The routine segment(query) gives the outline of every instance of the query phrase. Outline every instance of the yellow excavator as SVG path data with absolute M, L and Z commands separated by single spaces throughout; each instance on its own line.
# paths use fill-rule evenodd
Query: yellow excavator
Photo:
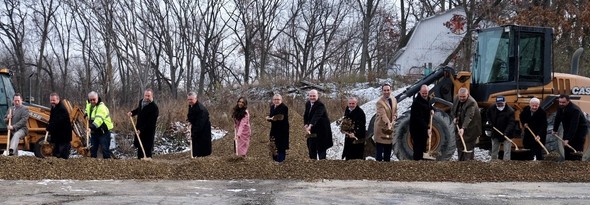
M 439 153 L 436 160 L 448 160 L 453 156 L 455 149 L 455 132 L 449 114 L 453 98 L 461 87 L 469 88 L 471 96 L 477 101 L 482 113 L 494 103 L 497 96 L 505 96 L 507 104 L 515 109 L 515 116 L 518 123 L 520 113 L 529 103 L 530 99 L 534 97 L 541 99 L 541 107 L 547 111 L 550 121 L 558 107 L 557 99 L 560 94 L 567 94 L 571 96 L 571 102 L 577 105 L 586 113 L 590 113 L 590 78 L 578 75 L 578 68 L 577 63 L 572 63 L 572 72 L 568 74 L 553 72 L 553 53 L 552 49 L 553 29 L 549 28 L 511 25 L 503 26 L 477 30 L 477 46 L 471 71 L 455 71 L 452 67 L 442 66 L 418 81 L 396 97 L 399 102 L 418 93 L 421 85 L 434 85 L 429 94 L 434 97 L 431 102 L 437 108 L 433 120 L 433 126 L 430 150 Z M 394 154 L 401 160 L 412 159 L 413 151 L 413 146 L 409 130 L 409 111 L 401 116 L 396 123 L 395 128 Z M 485 148 L 489 146 L 489 139 L 482 130 L 479 140 L 478 145 Z M 373 135 L 374 115 L 369 124 L 368 137 Z M 574 56 L 573 62 L 578 62 L 581 54 L 580 49 Z M 514 140 L 520 148 L 523 143 L 517 136 Z M 522 131 L 520 123 L 517 132 Z M 589 146 L 587 139 L 585 149 Z M 548 136 L 547 141 L 554 138 Z M 551 121 L 548 128 L 552 129 Z
M 46 140 L 46 132 L 45 128 L 47 127 L 50 115 L 50 108 L 30 103 L 23 103 L 29 108 L 29 118 L 27 124 L 29 132 L 24 138 L 20 140 L 19 146 L 19 150 L 30 151 L 34 153 L 36 157 L 41 157 L 52 156 L 53 147 Z M 70 115 L 70 120 L 73 128 L 71 145 L 73 149 L 83 156 L 89 156 L 88 143 L 85 126 L 87 122 L 84 118 L 84 111 L 79 107 L 73 104 L 66 99 L 62 99 L 64 104 Z M 12 106 L 12 99 L 15 93 L 13 85 L 10 79 L 11 75 L 9 69 L 0 69 L 0 115 L 2 120 L 6 116 L 9 106 Z M 0 120 L 0 150 L 5 150 L 7 147 L 7 122 Z

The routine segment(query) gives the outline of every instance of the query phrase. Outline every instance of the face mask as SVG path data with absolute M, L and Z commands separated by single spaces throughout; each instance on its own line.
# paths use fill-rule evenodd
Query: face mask
M 505 107 L 506 106 L 499 107 L 501 106 L 497 106 L 497 108 L 499 111 L 503 111 Z

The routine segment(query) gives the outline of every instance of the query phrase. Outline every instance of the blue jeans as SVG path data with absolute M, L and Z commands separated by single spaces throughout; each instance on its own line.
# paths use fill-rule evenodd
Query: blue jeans
M 375 143 L 376 147 L 376 161 L 384 161 L 389 162 L 391 158 L 392 148 L 392 144 L 387 144 Z
M 111 138 L 110 136 L 110 132 L 106 132 L 105 134 L 94 134 L 96 133 L 91 134 L 91 139 L 90 139 L 92 147 L 90 149 L 92 159 L 93 158 L 97 158 L 97 154 L 99 145 L 102 146 L 102 150 L 103 158 L 107 159 L 111 158 L 110 153 L 110 142 Z

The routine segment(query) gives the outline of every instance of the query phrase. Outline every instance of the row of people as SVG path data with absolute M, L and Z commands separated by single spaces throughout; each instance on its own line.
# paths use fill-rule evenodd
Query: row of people
M 477 104 L 466 88 L 461 88 L 454 99 L 451 114 L 453 121 L 456 125 L 456 144 L 459 161 L 470 160 L 474 158 L 473 152 L 463 152 L 463 150 L 473 150 L 477 138 L 481 132 L 481 118 Z M 308 92 L 304 115 L 304 130 L 307 134 L 306 142 L 310 159 L 326 159 L 326 150 L 333 146 L 330 122 L 325 105 L 320 101 L 318 90 L 312 90 Z M 376 151 L 375 156 L 376 161 L 390 161 L 393 141 L 393 127 L 397 118 L 397 102 L 391 95 L 391 86 L 385 83 L 381 88 L 381 95 L 376 104 L 375 126 L 373 131 Z M 136 128 L 139 139 L 135 137 L 134 144 L 139 159 L 152 157 L 156 123 L 159 113 L 158 107 L 153 100 L 153 90 L 146 89 L 142 98 L 135 109 L 126 114 L 131 117 L 137 116 Z M 110 158 L 110 132 L 113 126 L 108 109 L 96 92 L 92 91 L 88 95 L 88 99 L 85 110 L 89 124 L 91 157 L 97 157 L 98 146 L 106 147 L 102 153 L 104 158 Z M 430 103 L 428 86 L 423 85 L 411 104 L 410 131 L 414 147 L 413 160 L 422 160 L 431 126 L 430 116 L 434 114 L 434 109 Z M 187 119 L 190 123 L 191 143 L 191 156 L 198 157 L 211 155 L 211 125 L 207 109 L 199 102 L 195 93 L 191 92 L 186 96 L 189 105 Z M 571 102 L 568 95 L 560 95 L 553 133 L 563 122 L 564 130 L 564 145 L 570 145 L 577 150 L 582 150 L 585 138 L 588 131 L 588 124 L 579 108 Z M 54 156 L 67 159 L 69 155 L 72 128 L 69 119 L 69 115 L 57 93 L 50 93 L 51 113 L 47 130 L 51 136 L 50 140 L 54 145 Z M 363 159 L 366 120 L 365 113 L 358 105 L 358 99 L 351 97 L 344 112 L 344 118 L 351 121 L 351 127 L 341 131 L 345 134 L 345 142 L 342 159 Z M 505 98 L 500 95 L 486 113 L 486 120 L 494 130 L 491 137 L 492 141 L 491 158 L 497 160 L 500 143 L 505 147 L 511 147 L 511 143 L 503 136 L 511 136 L 515 126 L 514 111 L 510 106 L 506 106 Z M 289 148 L 289 125 L 288 108 L 282 101 L 282 96 L 277 94 L 273 96 L 267 121 L 271 122 L 270 139 L 274 160 L 281 162 L 285 160 L 286 152 Z M 545 111 L 539 107 L 540 99 L 532 98 L 529 106 L 525 107 L 519 116 L 524 127 L 537 135 L 532 137 L 531 132 L 525 132 L 523 142 L 525 149 L 531 149 L 538 161 L 543 159 L 542 147 L 535 140 L 545 143 L 547 123 Z M 236 155 L 245 157 L 248 151 L 251 132 L 246 98 L 240 97 L 233 109 L 235 151 Z M 5 119 L 12 119 L 13 123 L 7 127 L 14 135 L 10 144 L 10 155 L 17 155 L 18 141 L 27 134 L 26 121 L 28 117 L 28 109 L 22 105 L 22 97 L 17 93 L 14 97 L 13 106 Z M 573 159 L 571 150 L 566 150 L 564 159 Z M 510 149 L 504 149 L 504 159 L 510 159 Z M 143 148 L 138 144 L 143 141 Z

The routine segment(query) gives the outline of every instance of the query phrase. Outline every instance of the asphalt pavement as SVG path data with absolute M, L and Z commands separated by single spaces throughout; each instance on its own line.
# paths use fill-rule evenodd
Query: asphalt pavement
M 274 180 L 250 180 L 228 181 L 202 180 L 182 181 L 172 180 L 150 181 L 120 180 L 92 180 L 88 181 L 66 180 L 14 181 L 0 180 L 2 204 L 517 204 L 521 205 L 532 204 L 590 204 L 589 183 L 525 183 L 521 182 L 485 183 L 410 182 L 370 181 L 349 181 L 327 180 L 310 182 Z

